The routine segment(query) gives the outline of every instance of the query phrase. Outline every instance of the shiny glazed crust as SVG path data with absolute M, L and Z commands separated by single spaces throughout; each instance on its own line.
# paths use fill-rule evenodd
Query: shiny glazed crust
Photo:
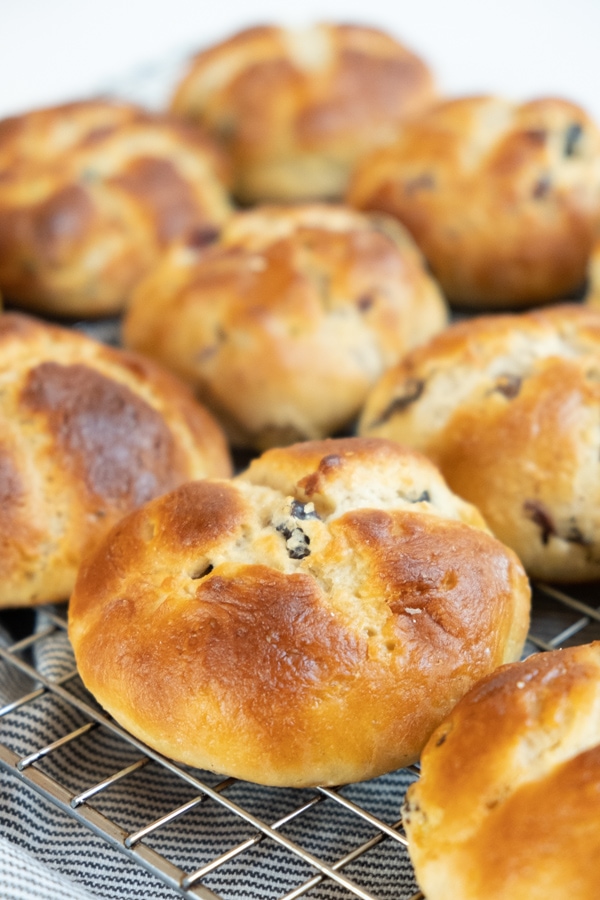
M 420 780 L 409 789 L 403 815 L 417 880 L 429 900 L 563 900 L 567 897 L 596 900 L 600 892 L 598 819 L 600 788 L 600 642 L 532 656 L 524 662 L 501 668 L 470 691 L 433 734 L 422 754 Z
M 7 297 L 23 308 L 68 316 L 98 316 L 120 311 L 136 281 L 148 270 L 158 252 L 162 251 L 172 240 L 194 228 L 210 239 L 231 210 L 223 182 L 227 169 L 216 147 L 197 130 L 165 118 L 148 114 L 133 106 L 105 101 L 90 101 L 49 108 L 0 121 L 0 287 Z
M 221 419 L 235 444 L 260 447 L 324 437 L 347 425 L 358 414 L 367 393 L 381 373 L 407 349 L 445 327 L 448 312 L 437 286 L 427 273 L 420 254 L 409 235 L 389 217 L 363 215 L 342 207 L 309 204 L 292 207 L 269 206 L 233 215 L 226 223 L 218 241 L 207 247 L 194 245 L 193 240 L 174 248 L 134 292 L 123 326 L 125 344 L 161 361 L 191 383 L 200 397 Z
M 432 102 L 435 92 L 432 74 L 424 62 L 390 36 L 373 28 L 322 23 L 307 29 L 295 31 L 276 27 L 252 27 L 196 55 L 172 100 L 172 111 L 206 127 L 231 153 L 235 176 L 234 193 L 244 202 L 340 198 L 343 194 L 351 168 L 363 153 L 394 138 L 402 121 Z
M 477 506 L 497 537 L 517 552 L 531 576 L 545 580 L 568 582 L 600 578 L 600 480 L 597 461 L 600 457 L 600 312 L 582 306 L 564 305 L 528 313 L 482 317 L 457 324 L 408 356 L 382 377 L 368 398 L 359 425 L 360 434 L 385 436 L 417 448 L 433 459 L 454 491 Z
M 138 510 L 115 527 L 97 553 L 82 566 L 69 609 L 69 631 L 82 679 L 101 704 L 127 729 L 163 753 L 186 763 L 262 783 L 281 785 L 335 784 L 369 778 L 415 760 L 432 730 L 474 681 L 501 663 L 519 657 L 528 626 L 529 585 L 515 556 L 487 533 L 478 511 L 453 496 L 428 460 L 390 442 L 357 438 L 306 443 L 268 451 L 233 481 L 207 480 L 188 484 Z
M 92 550 L 115 522 L 137 506 L 190 478 L 231 473 L 230 461 L 223 434 L 211 415 L 195 401 L 186 388 L 154 364 L 133 355 L 104 346 L 74 331 L 45 325 L 20 314 L 1 314 L 0 320 L 0 606 L 22 606 L 67 599 L 83 554 Z
M 507 308 L 564 299 L 583 286 L 595 228 L 600 218 L 600 135 L 596 126 L 579 106 L 553 97 L 516 106 L 495 97 L 476 97 L 444 102 L 406 125 L 396 143 L 367 156 L 356 168 L 348 194 L 348 202 L 359 209 L 384 211 L 397 217 L 412 232 L 450 301 L 480 308 Z

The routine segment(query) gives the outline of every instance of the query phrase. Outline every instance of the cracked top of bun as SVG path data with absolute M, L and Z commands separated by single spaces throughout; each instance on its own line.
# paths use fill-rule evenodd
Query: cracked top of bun
M 431 103 L 437 92 L 429 65 L 392 36 L 380 30 L 364 26 L 323 22 L 301 30 L 266 25 L 246 29 L 196 54 L 173 97 L 172 112 L 204 126 L 231 155 L 234 173 L 234 192 L 242 202 L 338 199 L 342 196 L 352 167 L 363 152 L 393 139 L 405 119 Z
M 125 344 L 160 361 L 191 383 L 200 399 L 213 410 L 236 445 L 262 448 L 325 437 L 350 426 L 375 380 L 407 350 L 445 327 L 448 311 L 438 287 L 426 270 L 421 254 L 407 232 L 388 216 L 361 214 L 337 204 L 309 203 L 290 206 L 266 205 L 232 215 L 213 244 L 196 246 L 193 238 L 175 246 L 135 290 L 124 319 L 123 334 Z
M 577 104 L 550 96 L 517 105 L 494 95 L 445 100 L 406 123 L 397 140 L 363 157 L 353 173 L 347 197 L 349 204 L 363 210 L 377 210 L 397 217 L 413 235 L 450 303 L 483 310 L 521 308 L 570 298 L 582 289 L 594 237 L 600 221 L 600 132 L 594 120 Z
M 483 674 L 520 655 L 529 622 L 529 585 L 517 557 L 489 534 L 477 510 L 452 495 L 434 466 L 420 455 L 385 440 L 348 438 L 307 443 L 269 450 L 233 481 L 209 479 L 190 483 L 145 506 L 118 524 L 97 553 L 82 566 L 69 611 L 69 632 L 83 680 L 102 705 L 131 732 L 166 755 L 197 766 L 263 783 L 285 785 L 333 784 L 366 779 L 415 760 L 430 733 L 463 693 Z

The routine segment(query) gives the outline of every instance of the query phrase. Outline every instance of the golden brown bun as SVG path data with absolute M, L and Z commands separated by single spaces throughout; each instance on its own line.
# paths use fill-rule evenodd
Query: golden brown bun
M 29 605 L 68 598 L 82 555 L 94 549 L 112 525 L 127 512 L 187 479 L 211 475 L 226 475 L 232 470 L 223 434 L 211 415 L 196 403 L 187 388 L 153 364 L 132 354 L 106 347 L 77 332 L 46 325 L 22 315 L 6 313 L 0 316 L 0 607 Z
M 531 576 L 552 581 L 585 581 L 600 578 L 600 430 L 600 312 L 580 306 L 566 305 L 515 315 L 481 317 L 453 325 L 446 332 L 405 357 L 398 366 L 386 373 L 369 395 L 359 426 L 360 434 L 385 436 L 417 448 L 433 459 L 454 491 L 478 507 L 496 536 L 517 552 Z
M 517 558 L 487 533 L 478 511 L 451 495 L 436 469 L 423 457 L 387 441 L 352 439 L 313 442 L 270 450 L 233 481 L 207 480 L 189 484 L 151 503 L 116 526 L 98 552 L 82 566 L 69 610 L 69 631 L 82 679 L 101 704 L 126 728 L 160 752 L 189 764 L 259 782 L 283 785 L 333 784 L 370 778 L 416 759 L 432 729 L 476 680 L 503 662 L 519 658 L 528 625 L 529 585 Z
M 219 241 L 208 247 L 195 248 L 192 242 L 175 248 L 135 290 L 123 327 L 125 344 L 159 360 L 188 380 L 223 422 L 235 444 L 264 447 L 330 435 L 356 417 L 371 385 L 404 351 L 438 331 L 447 323 L 447 309 L 437 286 L 425 270 L 422 259 L 410 236 L 388 217 L 363 215 L 341 207 L 314 204 L 291 207 L 264 207 L 234 215 L 223 228 Z
M 0 121 L 0 288 L 17 305 L 34 310 L 68 316 L 95 316 L 113 313 L 121 309 L 133 285 L 148 270 L 157 255 L 168 243 L 193 228 L 210 240 L 231 209 L 222 180 L 225 176 L 225 166 L 218 150 L 199 131 L 161 117 L 149 115 L 136 107 L 105 101 L 90 101 L 49 108 Z
M 517 106 L 491 96 L 448 101 L 406 124 L 397 142 L 368 156 L 358 166 L 347 194 L 350 204 L 361 209 L 382 211 L 394 215 L 410 229 L 450 301 L 484 309 L 515 307 L 565 298 L 583 286 L 594 230 L 600 216 L 600 135 L 596 126 L 580 107 L 562 100 L 549 98 Z
M 404 822 L 417 878 L 428 900 L 564 900 L 596 900 L 600 894 L 600 830 L 598 826 L 600 787 L 600 642 L 588 645 L 535 655 L 524 662 L 508 666 L 486 678 L 467 694 L 432 736 L 422 755 L 420 781 L 409 788 L 404 813 Z
M 435 95 L 432 75 L 425 63 L 390 36 L 372 28 L 321 23 L 302 31 L 267 26 L 247 29 L 195 56 L 171 103 L 174 112 L 206 127 L 230 151 L 234 168 L 234 192 L 243 202 L 333 199 L 343 196 L 349 173 L 362 153 L 394 138 L 402 120 L 431 103 Z

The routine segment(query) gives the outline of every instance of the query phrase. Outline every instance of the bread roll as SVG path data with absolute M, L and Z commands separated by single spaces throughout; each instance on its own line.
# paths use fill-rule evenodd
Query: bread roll
M 136 289 L 124 321 L 123 334 L 126 345 L 157 359 L 186 379 L 223 422 L 234 444 L 259 448 L 329 435 L 346 426 L 358 414 L 367 393 L 381 373 L 407 349 L 444 327 L 448 310 L 435 283 L 426 272 L 419 252 L 404 230 L 386 217 L 362 215 L 342 207 L 313 204 L 290 207 L 271 206 L 234 214 L 224 226 L 219 240 L 208 247 L 196 247 L 192 241 L 175 248 Z
M 173 98 L 172 109 L 177 114 L 206 127 L 231 154 L 234 170 L 234 192 L 242 202 L 334 199 L 343 196 L 350 170 L 362 153 L 394 138 L 403 119 L 429 104 L 435 95 L 434 79 L 428 66 L 417 56 L 383 31 L 361 26 L 322 23 L 301 31 L 270 26 L 249 28 L 195 55 Z
M 444 102 L 405 125 L 396 143 L 367 155 L 358 165 L 349 187 L 348 202 L 359 209 L 384 211 L 397 217 L 412 233 L 451 303 L 482 309 L 515 308 L 568 298 L 583 288 L 594 232 L 600 218 L 600 134 L 596 125 L 580 107 L 564 100 L 548 98 L 517 105 L 495 97 L 474 97 Z
M 97 553 L 82 565 L 69 610 L 69 632 L 82 680 L 99 701 L 126 729 L 159 751 L 182 762 L 261 783 L 293 786 L 340 783 L 370 778 L 415 760 L 433 728 L 477 679 L 501 663 L 519 658 L 528 626 L 529 586 L 518 559 L 487 532 L 477 511 L 451 494 L 436 469 L 423 457 L 387 441 L 350 438 L 307 443 L 269 450 L 233 481 L 210 479 L 189 483 L 136 511 L 115 527 Z
M 536 655 L 483 678 L 461 701 L 431 737 L 422 755 L 420 781 L 409 788 L 403 815 L 416 877 L 428 900 L 563 900 L 596 900 L 600 892 L 598 815 L 600 811 L 600 642 Z
M 231 209 L 225 186 L 226 166 L 216 147 L 198 131 L 127 104 L 99 100 L 73 103 L 24 114 L 0 121 L 0 288 L 15 305 L 39 312 L 67 316 L 92 317 L 119 312 L 136 282 L 152 265 L 156 257 L 172 240 L 194 229 L 198 239 L 211 240 Z
M 222 432 L 209 413 L 196 403 L 186 387 L 152 363 L 128 353 L 104 346 L 74 331 L 43 324 L 20 314 L 0 314 L 0 606 L 22 606 L 68 599 L 82 555 L 94 549 L 112 525 L 133 508 L 191 478 L 231 473 L 230 460 Z
M 531 577 L 560 582 L 590 581 L 600 578 L 600 428 L 600 311 L 568 304 L 527 313 L 481 317 L 459 323 L 412 352 L 380 379 L 368 398 L 360 422 L 359 433 L 395 439 L 425 452 L 440 468 L 452 489 L 479 508 L 495 535 L 518 553 Z

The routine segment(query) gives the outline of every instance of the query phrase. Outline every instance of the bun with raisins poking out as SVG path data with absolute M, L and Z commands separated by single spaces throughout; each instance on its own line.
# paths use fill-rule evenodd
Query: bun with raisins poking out
M 191 241 L 176 245 L 136 289 L 124 319 L 123 335 L 126 346 L 157 359 L 189 382 L 224 425 L 233 444 L 260 448 L 328 436 L 350 426 L 375 380 L 407 350 L 445 327 L 448 311 L 438 287 L 425 268 L 421 254 L 407 232 L 389 217 L 357 213 L 342 206 L 312 203 L 287 206 L 266 205 L 232 215 L 214 244 L 198 247 Z
M 452 489 L 478 507 L 495 535 L 518 553 L 531 577 L 566 583 L 600 578 L 600 428 L 600 312 L 581 305 L 562 305 L 520 314 L 483 316 L 456 324 L 407 356 L 380 379 L 368 398 L 360 421 L 360 433 L 396 440 L 425 452 L 439 467 Z
M 100 703 L 127 729 L 160 752 L 189 764 L 261 783 L 296 786 L 364 780 L 416 760 L 430 733 L 472 684 L 501 663 L 519 658 L 529 622 L 529 585 L 517 557 L 488 533 L 478 511 L 453 495 L 428 459 L 386 440 L 350 438 L 311 442 L 269 450 L 233 481 L 210 479 L 190 483 L 150 503 L 116 525 L 96 554 L 83 564 L 69 608 L 69 631 L 81 677 Z
M 600 219 L 600 133 L 594 121 L 576 104 L 550 97 L 519 105 L 494 97 L 468 97 L 442 103 L 407 123 L 397 141 L 361 159 L 349 184 L 348 202 L 359 209 L 385 212 L 398 218 L 414 237 L 451 303 L 481 309 L 513 309 L 572 297 L 583 288 L 594 235 Z

